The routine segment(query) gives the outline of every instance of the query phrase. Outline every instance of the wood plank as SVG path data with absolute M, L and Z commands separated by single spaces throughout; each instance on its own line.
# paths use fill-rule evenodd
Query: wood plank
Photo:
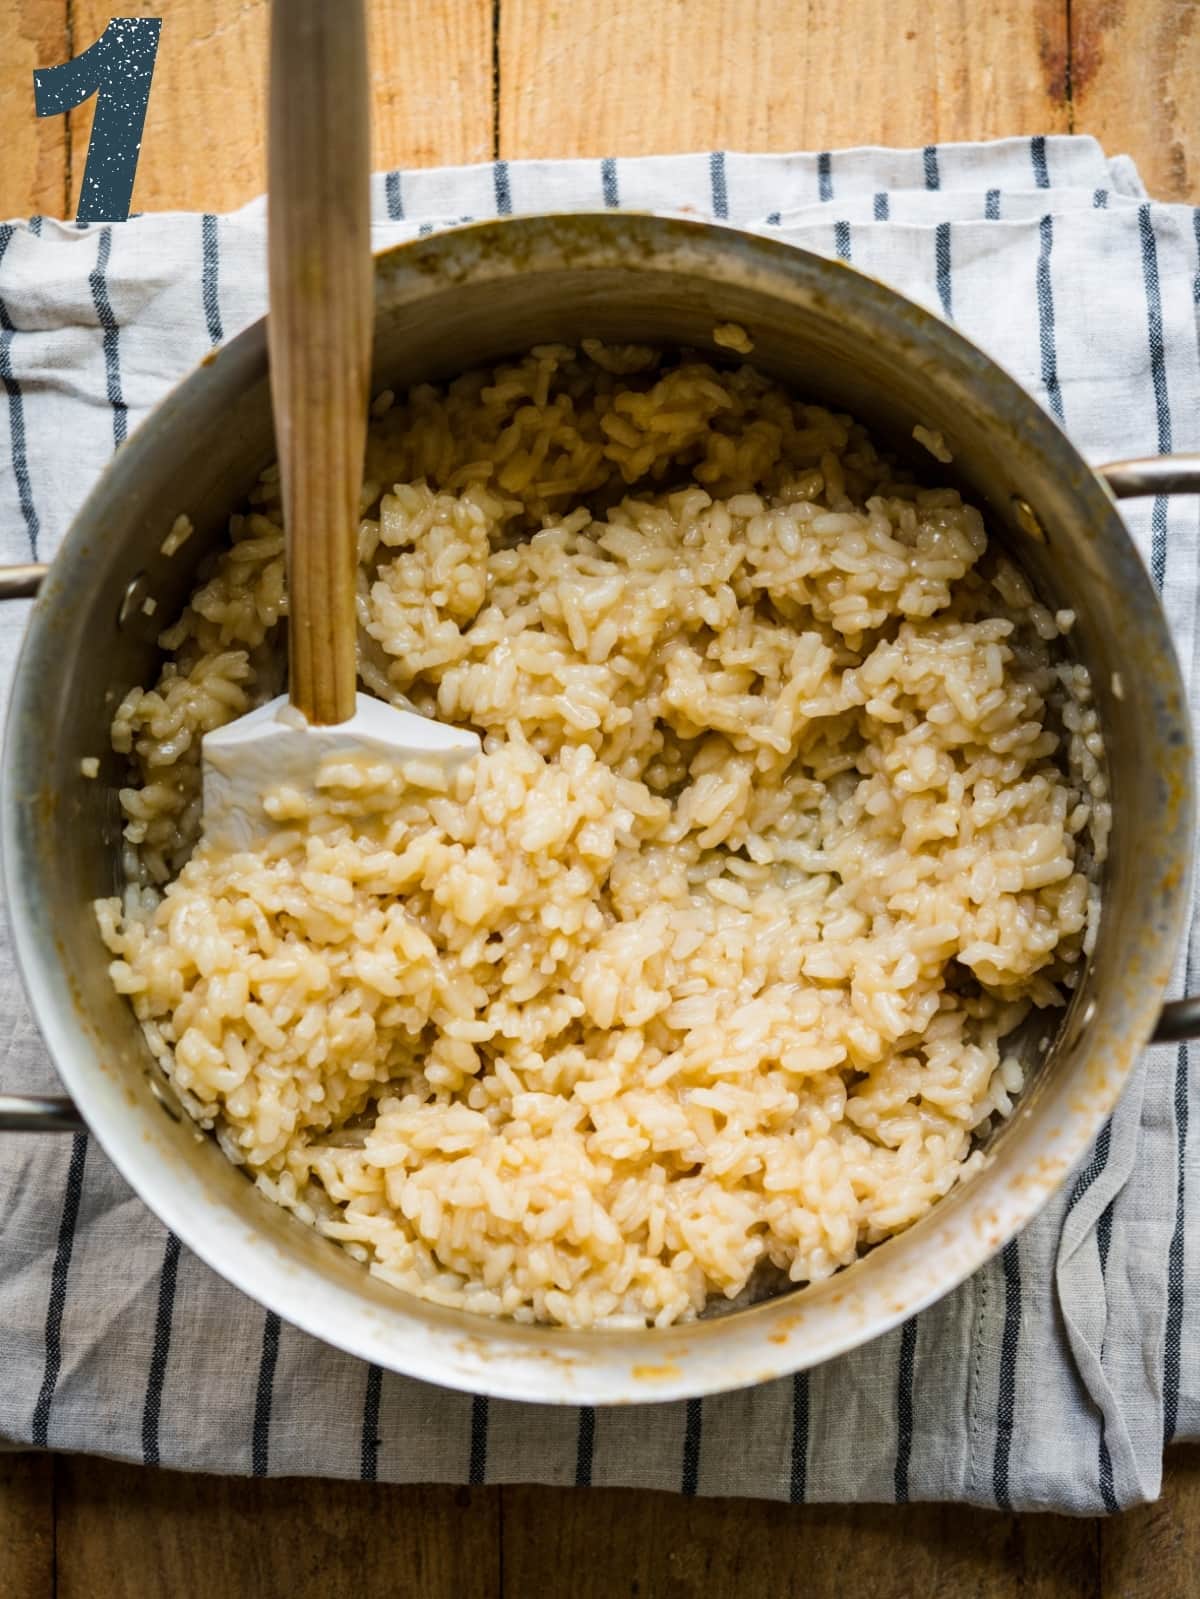
M 133 210 L 227 210 L 265 189 L 265 96 L 269 0 L 174 0 L 168 9 L 158 0 L 135 0 L 122 6 L 124 16 L 161 16 L 163 21 L 132 201 Z M 71 0 L 74 53 L 83 51 L 102 33 L 114 11 L 110 0 Z M 77 205 L 93 120 L 94 100 L 71 114 L 71 216 Z
M 376 168 L 472 163 L 490 160 L 494 154 L 493 35 L 493 0 L 368 0 L 374 100 L 373 149 Z
M 0 194 L 0 218 L 34 214 L 61 215 L 65 197 L 67 162 L 67 126 L 63 117 L 38 118 L 34 109 L 33 70 L 52 66 L 68 58 L 67 0 L 10 0 L 5 15 L 3 69 L 0 73 Z
M 1200 1444 L 1175 1446 L 1166 1453 L 1163 1494 L 1158 1502 L 1104 1522 L 1101 1529 L 1102 1569 L 1102 1593 L 1123 1599 L 1189 1599 L 1200 1591 Z
M 1194 200 L 1200 197 L 1200 0 L 1071 0 L 1071 80 L 1075 131 L 1094 134 L 1111 153 L 1133 153 L 1150 194 L 1165 199 Z
M 759 1599 L 908 1599 L 915 1595 L 967 1595 L 988 1599 L 1097 1599 L 1099 1550 L 1096 1523 L 1055 1517 L 1014 1517 L 950 1506 L 797 1507 L 747 1500 L 692 1500 L 664 1494 L 617 1490 L 504 1489 L 504 1599 L 556 1592 L 555 1573 L 572 1572 L 571 1599 L 608 1599 L 617 1594 L 653 1595 L 655 1599 L 729 1599 L 750 1591 Z
M 1059 0 L 805 0 L 615 0 L 597 7 L 589 0 L 502 0 L 500 11 L 500 149 L 503 156 L 618 155 L 698 148 L 817 149 L 868 143 L 922 145 L 930 141 L 1066 130 L 1066 5 Z
M 79 1457 L 61 1457 L 58 1467 L 57 1599 L 145 1599 L 151 1595 L 215 1595 L 241 1599 L 393 1599 L 396 1594 L 420 1595 L 422 1599 L 494 1599 L 499 1583 L 499 1492 L 442 1486 L 407 1487 L 300 1479 L 242 1479 L 153 1471 Z
M 54 1599 L 54 1508 L 53 1461 L 49 1455 L 27 1454 L 0 1454 L 0 1594 L 16 1599 Z
M 134 210 L 228 210 L 265 190 L 265 99 L 269 0 L 174 0 L 168 9 L 158 0 L 131 0 L 121 14 L 164 16 L 133 200 Z M 371 0 L 368 9 L 373 99 L 372 158 L 374 167 L 483 161 L 492 155 L 493 130 L 491 36 L 491 0 L 440 0 L 434 8 L 414 0 Z M 112 13 L 111 0 L 71 0 L 76 53 L 100 34 Z M 91 130 L 92 103 L 71 114 L 71 216 L 76 203 Z

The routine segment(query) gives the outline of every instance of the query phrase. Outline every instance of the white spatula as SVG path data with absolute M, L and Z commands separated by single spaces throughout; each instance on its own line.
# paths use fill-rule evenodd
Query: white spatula
M 366 434 L 374 305 L 369 212 L 369 92 L 363 0 L 273 0 L 271 27 L 268 216 L 270 373 L 287 538 L 289 692 L 203 739 L 203 828 L 206 841 L 220 848 L 246 848 L 272 826 L 261 805 L 267 790 L 282 786 L 311 790 L 320 767 L 328 758 L 356 755 L 462 762 L 481 750 L 476 734 L 437 723 L 357 692 L 355 590 L 358 516 Z

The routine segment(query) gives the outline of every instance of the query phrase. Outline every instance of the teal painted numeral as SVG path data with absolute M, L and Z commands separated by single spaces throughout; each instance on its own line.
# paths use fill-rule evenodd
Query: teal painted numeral
M 98 96 L 77 213 L 78 221 L 116 221 L 128 218 L 161 26 L 161 18 L 113 18 L 99 38 L 85 51 L 66 62 L 33 72 L 37 116 L 60 115 L 82 104 L 94 94 Z

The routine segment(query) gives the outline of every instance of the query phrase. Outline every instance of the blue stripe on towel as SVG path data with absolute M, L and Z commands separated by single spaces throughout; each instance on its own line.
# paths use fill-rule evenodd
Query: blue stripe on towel
M 909 1318 L 902 1326 L 898 1368 L 896 1406 L 897 1440 L 894 1470 L 894 1495 L 897 1504 L 909 1503 L 909 1473 L 913 1436 L 913 1384 L 918 1325 L 916 1316 Z
M 1038 310 L 1042 377 L 1051 411 L 1060 424 L 1064 421 L 1064 411 L 1057 366 L 1057 355 L 1055 333 L 1055 318 L 1050 263 L 1053 241 L 1053 218 L 1048 214 L 1042 217 L 1039 225 L 1040 247 L 1036 271 L 1036 294 Z
M 489 1419 L 489 1404 L 486 1396 L 475 1395 L 472 1402 L 469 1449 L 468 1483 L 472 1486 L 483 1485 L 486 1479 Z
M 267 1476 L 269 1464 L 270 1425 L 273 1402 L 273 1384 L 278 1355 L 281 1325 L 279 1316 L 269 1311 L 265 1317 L 251 1441 L 251 1467 L 253 1477 Z
M 45 1329 L 45 1360 L 43 1378 L 32 1416 L 31 1441 L 36 1447 L 47 1447 L 49 1439 L 49 1417 L 61 1367 L 62 1353 L 61 1337 L 71 1259 L 81 1199 L 88 1142 L 86 1133 L 74 1134 L 67 1175 L 55 1255 L 52 1266 Z
M 1152 381 L 1156 412 L 1158 454 L 1168 454 L 1172 448 L 1172 427 L 1165 360 L 1161 293 L 1155 237 L 1150 203 L 1139 206 L 1138 218 L 1147 313 L 1147 325 Z M 1156 587 L 1161 591 L 1165 576 L 1167 527 L 1167 497 L 1160 495 L 1155 498 L 1152 510 L 1150 568 Z
M 33 496 L 28 460 L 23 392 L 12 361 L 12 346 L 16 330 L 4 301 L 0 297 L 0 380 L 7 395 L 9 412 L 10 453 L 20 509 L 29 543 L 31 558 L 37 561 L 40 523 Z M 0 229 L 0 263 L 16 231 L 12 224 L 4 224 Z
M 832 169 L 832 158 L 829 150 L 819 153 L 817 160 L 818 188 L 819 199 L 823 202 L 832 200 L 833 196 Z
M 694 1399 L 686 1401 L 685 1430 L 682 1459 L 681 1492 L 684 1496 L 695 1496 L 698 1490 L 700 1467 L 703 1423 L 702 1400 Z
M 143 1409 L 142 1428 L 142 1444 L 143 1464 L 159 1465 L 159 1428 L 162 1402 L 169 1356 L 180 1247 L 179 1241 L 173 1233 L 168 1232 L 160 1275 L 154 1337 Z
M 378 1430 L 379 1422 L 383 1373 L 378 1365 L 372 1364 L 367 1368 L 362 1421 L 360 1459 L 360 1478 L 366 1481 L 375 1481 L 377 1477 L 378 1455 L 381 1441 Z
M 993 1495 L 998 1508 L 1010 1509 L 1009 1475 L 1014 1425 L 1016 1364 L 1021 1328 L 1021 1274 L 1018 1238 L 1013 1238 L 1003 1249 L 1001 1259 L 1005 1291 L 1005 1304 L 1001 1346 L 997 1407 L 996 1441 L 993 1462 Z
M 789 1498 L 792 1503 L 804 1503 L 807 1495 L 807 1468 L 810 1426 L 810 1397 L 809 1374 L 806 1370 L 793 1375 L 792 1400 L 792 1430 Z
M 108 225 L 100 230 L 96 265 L 88 278 L 98 322 L 103 331 L 103 346 L 107 397 L 112 411 L 114 448 L 120 447 L 127 435 L 127 406 L 122 392 L 119 345 L 120 329 L 112 309 L 107 282 L 107 272 L 112 246 L 112 226 Z

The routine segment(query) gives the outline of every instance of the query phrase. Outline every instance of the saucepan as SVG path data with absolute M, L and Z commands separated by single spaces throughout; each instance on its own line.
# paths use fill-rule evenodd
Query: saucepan
M 713 328 L 732 321 L 750 332 L 758 365 L 805 397 L 844 408 L 902 447 L 918 424 L 941 431 L 954 455 L 952 471 L 1049 605 L 1077 613 L 1070 644 L 1090 671 L 1103 726 L 1113 818 L 1098 937 L 1070 1006 L 1027 1043 L 1031 1080 L 1010 1120 L 987 1142 L 985 1164 L 920 1221 L 831 1279 L 669 1329 L 582 1332 L 496 1321 L 414 1300 L 378 1281 L 344 1252 L 265 1199 L 181 1110 L 124 1001 L 114 993 L 89 902 L 118 889 L 121 770 L 105 735 L 115 703 L 156 672 L 158 628 L 194 587 L 196 568 L 273 453 L 264 322 L 235 337 L 180 385 L 119 451 L 90 495 L 49 570 L 14 568 L 2 578 L 5 595 L 38 593 L 17 671 L 3 760 L 3 850 L 16 949 L 33 1010 L 70 1099 L 5 1099 L 0 1127 L 48 1130 L 87 1126 L 140 1197 L 214 1270 L 290 1322 L 366 1360 L 441 1385 L 516 1399 L 585 1403 L 663 1400 L 742 1386 L 818 1363 L 883 1332 L 962 1281 L 1027 1222 L 1084 1156 L 1145 1044 L 1200 1033 L 1200 998 L 1163 1005 L 1188 901 L 1194 806 L 1191 743 L 1184 692 L 1162 608 L 1114 502 L 1121 496 L 1200 489 L 1200 457 L 1151 459 L 1093 470 L 1029 394 L 949 326 L 854 269 L 773 240 L 681 218 L 601 214 L 499 220 L 412 242 L 377 257 L 375 372 L 380 387 L 442 379 L 544 342 L 595 338 L 688 345 L 722 359 Z M 163 538 L 180 512 L 190 515 L 197 533 L 174 557 L 163 554 Z M 99 781 L 81 776 L 81 760 L 101 756 Z

